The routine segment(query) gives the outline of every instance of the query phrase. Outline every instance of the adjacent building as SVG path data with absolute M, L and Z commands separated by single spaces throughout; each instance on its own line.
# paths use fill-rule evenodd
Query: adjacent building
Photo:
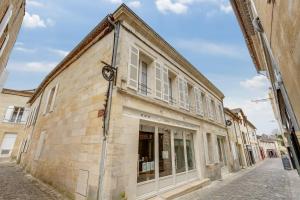
M 246 153 L 245 155 L 244 145 L 242 137 L 242 133 L 240 127 L 241 119 L 233 112 L 228 108 L 224 108 L 226 123 L 228 131 L 229 138 L 231 149 L 233 161 L 233 171 L 237 171 L 241 169 L 242 168 L 246 168 L 247 166 Z
M 71 198 L 82 199 L 119 199 L 121 196 L 128 199 L 148 199 L 153 197 L 170 198 L 198 188 L 208 184 L 210 180 L 220 179 L 228 170 L 230 149 L 223 111 L 223 93 L 217 88 L 148 25 L 127 7 L 122 4 L 114 13 L 104 18 L 46 77 L 29 100 L 31 110 L 25 129 L 26 135 L 19 156 L 20 163 L 26 170 L 43 181 L 55 187 Z M 103 121 L 109 120 L 107 132 L 103 132 Z M 111 94 L 107 80 L 113 80 Z M 110 119 L 106 117 L 110 107 Z M 110 93 L 112 98 L 110 103 Z
M 16 159 L 19 150 L 25 133 L 24 130 L 24 126 L 26 122 L 29 112 L 29 108 L 27 108 L 26 104 L 30 97 L 34 93 L 31 91 L 23 91 L 7 89 L 3 89 L 0 94 L 0 111 L 1 115 L 0 124 L 0 161 L 7 160 Z
M 244 113 L 240 108 L 230 110 L 234 113 L 239 117 L 240 121 L 239 127 L 240 127 L 242 141 L 246 159 L 247 163 L 247 166 L 250 166 L 261 160 L 261 157 L 258 145 L 256 134 L 256 127 L 248 120 L 246 115 Z
M 257 136 L 259 145 L 260 148 L 262 153 L 262 157 L 263 159 L 268 158 L 276 158 L 281 156 L 281 153 L 278 145 L 276 136 L 275 135 L 271 135 L 269 136 L 264 134 L 260 136 Z
M 299 57 L 300 51 L 300 16 L 299 12 L 300 6 L 300 1 L 282 1 L 268 0 L 264 1 L 258 0 L 246 0 L 242 1 L 236 0 L 231 0 L 232 6 L 244 35 L 245 40 L 254 64 L 258 73 L 263 73 L 270 79 L 272 90 L 273 102 L 279 115 L 279 123 L 282 132 L 287 137 L 289 150 L 293 162 L 300 175 L 300 147 L 299 143 L 300 139 L 300 105 L 299 101 L 300 91 L 300 61 Z
M 15 42 L 21 26 L 25 12 L 25 0 L 1 0 L 0 7 L 0 91 L 2 90 L 3 86 L 8 74 L 6 67 L 9 57 L 10 54 Z

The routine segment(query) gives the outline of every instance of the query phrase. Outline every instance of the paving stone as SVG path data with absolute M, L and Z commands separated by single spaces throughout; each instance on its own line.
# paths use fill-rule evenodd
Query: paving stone
M 300 195 L 295 193 L 295 192 L 299 191 L 300 179 L 295 171 L 285 171 L 282 166 L 281 159 L 270 159 L 259 163 L 257 167 L 250 169 L 244 170 L 238 173 L 221 181 L 217 181 L 213 182 L 210 186 L 203 188 L 194 192 L 181 197 L 176 200 L 300 200 Z
M 52 188 L 43 184 L 32 177 L 24 174 L 22 170 L 17 166 L 13 163 L 0 163 L 0 200 L 59 200 L 66 199 Z

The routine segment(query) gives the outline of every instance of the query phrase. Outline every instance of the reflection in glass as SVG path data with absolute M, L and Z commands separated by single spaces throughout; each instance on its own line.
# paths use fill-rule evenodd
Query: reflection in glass
M 140 126 L 139 139 L 139 152 L 138 150 L 139 155 L 138 172 L 137 183 L 153 179 L 155 178 L 155 161 L 154 140 L 154 127 L 146 126 L 142 125 Z
M 174 138 L 175 156 L 175 161 L 176 173 L 180 173 L 186 171 L 185 168 L 185 161 L 184 150 L 183 133 L 181 132 L 175 132 L 174 134 Z
M 194 152 L 193 135 L 191 133 L 187 133 L 186 136 L 186 146 L 187 158 L 188 170 L 191 170 L 195 168 L 194 159 Z
M 172 166 L 171 147 L 171 135 L 169 130 L 167 130 L 159 129 L 159 177 L 162 177 L 167 176 L 172 174 Z

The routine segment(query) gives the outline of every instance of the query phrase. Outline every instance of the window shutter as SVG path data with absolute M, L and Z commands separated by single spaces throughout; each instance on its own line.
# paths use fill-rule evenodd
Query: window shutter
M 55 89 L 51 103 L 50 108 L 50 112 L 54 110 L 55 100 L 57 95 L 58 89 L 58 82 L 55 87 Z
M 14 110 L 14 106 L 8 106 L 8 107 L 4 116 L 3 122 L 4 121 L 5 122 L 9 122 L 12 116 Z
M 188 93 L 188 87 L 187 82 L 185 79 L 183 83 L 184 83 L 184 95 L 185 103 L 185 107 L 188 111 L 190 109 L 190 105 Z
M 131 46 L 130 49 L 130 56 L 128 70 L 128 84 L 127 82 L 128 87 L 133 89 L 136 90 L 138 89 L 138 74 L 139 56 L 139 51 L 137 47 Z
M 164 100 L 168 102 L 169 100 L 169 81 L 168 72 L 168 68 L 164 67 L 163 68 L 163 87 L 164 85 L 163 90 L 163 100 Z
M 29 108 L 25 108 L 21 119 L 21 123 L 24 124 L 25 124 L 29 115 L 30 111 L 30 109 Z
M 199 102 L 200 110 L 199 108 L 200 112 L 200 115 L 204 116 L 204 103 L 202 98 L 203 92 L 202 93 L 199 89 Z
M 178 76 L 178 81 L 179 97 L 179 106 L 183 108 L 185 108 L 185 104 L 184 91 L 184 86 L 183 79 L 179 77 Z
M 155 63 L 155 97 L 161 99 L 162 97 L 162 68 L 160 63 L 156 62 Z
M 211 101 L 210 97 L 207 97 L 206 100 L 207 100 L 208 110 L 208 115 L 209 119 L 212 119 L 212 108 Z
M 194 91 L 195 101 L 195 110 L 197 114 L 200 114 L 200 105 L 199 92 L 198 88 L 194 87 Z

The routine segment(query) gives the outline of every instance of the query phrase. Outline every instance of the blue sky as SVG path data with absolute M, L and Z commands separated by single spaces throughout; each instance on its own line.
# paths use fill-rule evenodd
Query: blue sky
M 254 99 L 266 98 L 268 86 L 266 78 L 257 74 L 245 44 L 242 34 L 228 0 L 89 0 L 27 0 L 26 13 L 19 36 L 12 53 L 7 67 L 10 73 L 5 88 L 28 89 L 35 88 L 55 65 L 80 42 L 103 17 L 112 12 L 123 2 L 132 8 L 135 12 L 184 56 L 220 89 L 225 95 L 225 106 L 232 108 L 239 107 L 243 108 L 248 117 L 258 127 L 258 133 L 269 133 L 277 127 L 269 102 L 257 103 L 250 102 Z

